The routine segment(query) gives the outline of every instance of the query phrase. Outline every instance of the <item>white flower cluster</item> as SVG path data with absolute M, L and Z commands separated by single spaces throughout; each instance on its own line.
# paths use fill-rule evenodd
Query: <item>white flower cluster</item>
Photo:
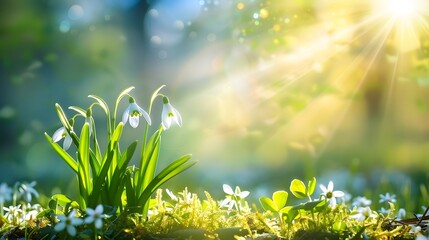
M 77 234 L 76 227 L 83 224 L 90 224 L 94 223 L 95 229 L 102 229 L 103 225 L 103 219 L 109 216 L 103 214 L 104 210 L 103 205 L 97 205 L 95 209 L 89 208 L 86 209 L 86 217 L 83 219 L 78 216 L 76 210 L 72 210 L 67 216 L 62 214 L 57 215 L 59 222 L 54 226 L 55 231 L 60 232 L 66 229 L 66 230 L 69 235 L 74 237 Z

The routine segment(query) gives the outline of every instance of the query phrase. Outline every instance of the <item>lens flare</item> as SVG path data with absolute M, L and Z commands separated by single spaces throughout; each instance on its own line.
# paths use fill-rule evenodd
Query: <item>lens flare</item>
M 413 15 L 417 13 L 421 4 L 421 1 L 417 0 L 389 0 L 391 1 L 386 1 L 386 4 L 388 12 L 394 16 L 399 17 L 408 17 Z

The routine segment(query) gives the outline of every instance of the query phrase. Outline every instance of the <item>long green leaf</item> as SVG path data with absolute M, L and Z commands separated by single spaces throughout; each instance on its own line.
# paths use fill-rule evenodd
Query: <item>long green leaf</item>
M 120 156 L 120 151 L 118 142 L 119 142 L 123 129 L 123 124 L 121 121 L 117 126 L 112 135 L 110 138 L 108 145 L 108 149 L 105 151 L 114 151 L 114 154 L 117 156 L 114 156 L 111 163 L 111 167 L 109 168 L 108 175 L 109 181 L 111 181 L 111 179 L 114 173 L 114 171 L 118 163 L 117 160 Z
M 131 170 L 127 170 L 127 171 L 124 176 L 125 184 L 126 188 L 127 204 L 129 206 L 136 206 L 136 197 L 135 192 L 136 192 L 134 188 L 133 181 L 131 175 Z
M 195 162 L 188 162 L 188 161 L 191 157 L 191 155 L 185 155 L 180 158 L 176 160 L 169 165 L 165 168 L 156 176 L 153 179 L 145 189 L 138 199 L 138 203 L 141 204 L 145 204 L 146 202 L 155 191 L 164 183 L 173 177 L 184 171 L 197 163 Z
M 89 167 L 90 169 L 90 159 L 89 155 L 90 151 L 89 138 L 89 124 L 85 123 L 82 129 L 81 135 L 80 138 L 80 144 L 78 149 L 79 151 L 79 161 L 78 172 L 79 182 L 81 189 L 81 195 L 86 203 L 91 192 L 91 177 Z
M 76 161 L 62 148 L 56 143 L 54 143 L 49 135 L 45 132 L 45 137 L 49 143 L 52 147 L 60 156 L 72 169 L 76 174 L 78 171 L 78 167 Z
M 162 128 L 154 133 L 145 148 L 145 150 L 142 156 L 142 165 L 139 174 L 141 177 L 138 182 L 137 187 L 139 190 L 138 194 L 141 194 L 152 179 L 155 174 L 157 162 L 159 154 L 160 147 L 160 143 Z
M 122 155 L 119 161 L 117 166 L 114 170 L 114 172 L 109 183 L 109 189 L 112 189 L 113 192 L 115 189 L 119 189 L 119 185 L 122 180 L 128 164 L 130 161 L 133 155 L 137 145 L 137 141 L 134 141 L 133 143 L 128 146 L 128 147 Z
M 113 150 L 108 153 L 106 160 L 103 163 L 100 172 L 96 173 L 93 173 L 93 187 L 91 195 L 91 207 L 95 207 L 96 204 L 100 195 L 100 193 L 102 190 L 102 185 L 105 184 L 107 178 L 106 177 L 107 174 L 111 163 L 114 156 L 115 155 Z
M 150 148 L 148 149 L 151 151 L 147 151 L 147 156 L 145 156 L 146 161 L 145 162 L 144 170 L 141 172 L 143 179 L 143 188 L 145 188 L 153 178 L 155 174 L 160 150 L 161 138 L 161 131 L 159 131 L 153 142 L 151 140 L 149 143 Z

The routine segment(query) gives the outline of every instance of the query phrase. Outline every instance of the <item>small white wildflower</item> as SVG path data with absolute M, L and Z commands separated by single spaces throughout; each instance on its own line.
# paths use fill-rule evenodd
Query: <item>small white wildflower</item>
M 22 217 L 23 213 L 22 212 L 21 205 L 16 205 L 18 206 L 11 206 L 2 208 L 6 211 L 4 218 L 5 217 L 10 223 L 14 224 L 18 224 L 22 221 Z
M 69 214 L 68 216 L 62 215 L 57 215 L 59 222 L 54 226 L 55 231 L 59 232 L 64 230 L 65 229 L 66 229 L 69 235 L 74 237 L 75 235 L 76 237 L 76 230 L 75 226 L 77 226 L 83 224 L 83 220 L 79 218 L 76 217 L 76 211 L 74 210 L 72 210 Z
M 320 188 L 323 192 L 322 195 L 326 197 L 326 199 L 328 199 L 330 205 L 333 209 L 336 205 L 336 198 L 338 197 L 342 197 L 344 196 L 344 192 L 340 191 L 334 191 L 334 185 L 332 181 L 330 181 L 327 187 L 321 183 Z
M 163 102 L 162 117 L 161 115 L 163 129 L 166 130 L 170 127 L 172 123 L 176 123 L 180 128 L 182 125 L 182 119 L 180 114 L 169 102 L 169 101 L 168 97 L 164 96 L 163 98 Z
M 369 208 L 371 207 L 361 207 L 357 209 L 357 213 L 349 217 L 354 218 L 358 221 L 361 222 L 368 218 L 375 218 L 377 215 L 373 213 L 373 211 Z
M 68 132 L 65 128 L 66 127 L 61 127 L 55 131 L 52 137 L 52 141 L 55 142 L 57 142 L 64 138 L 63 144 L 63 148 L 64 150 L 68 150 L 70 147 L 72 143 L 72 139 Z
M 220 207 L 228 207 L 228 210 L 230 210 L 235 207 L 238 211 L 240 207 L 239 204 L 240 200 L 241 200 L 247 197 L 250 193 L 251 192 L 245 191 L 241 191 L 239 187 L 237 186 L 234 192 L 231 187 L 227 184 L 223 184 L 223 191 L 227 194 L 226 199 L 225 199 L 220 203 Z
M 380 198 L 379 203 L 389 202 L 394 203 L 396 202 L 396 195 L 392 194 L 394 195 L 390 195 L 390 193 L 386 193 L 385 195 L 380 194 L 380 196 L 379 194 Z
M 149 125 L 151 125 L 151 120 L 149 114 L 136 104 L 134 98 L 130 97 L 129 100 L 129 104 L 125 111 L 124 112 L 122 117 L 122 121 L 125 125 L 129 119 L 130 126 L 136 129 L 139 124 L 139 116 L 143 116 Z
M 91 208 L 87 208 L 86 211 L 86 212 L 88 216 L 86 217 L 84 222 L 87 224 L 93 223 L 94 221 L 94 224 L 97 229 L 101 229 L 103 225 L 103 210 L 104 212 L 103 205 L 101 205 L 101 204 L 96 206 L 95 210 Z
M 358 196 L 360 197 L 356 197 L 353 201 L 352 205 L 358 207 L 365 207 L 371 205 L 372 201 L 363 196 L 364 197 Z
M 31 202 L 33 196 L 37 198 L 39 197 L 39 196 L 38 192 L 34 188 L 37 183 L 34 181 L 30 183 L 25 182 L 19 185 L 18 189 L 19 195 L 19 197 L 22 197 L 27 203 Z

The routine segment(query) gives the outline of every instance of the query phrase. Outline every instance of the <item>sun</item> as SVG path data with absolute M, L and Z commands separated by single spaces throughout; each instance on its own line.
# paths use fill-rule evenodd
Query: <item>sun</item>
M 388 13 L 392 15 L 393 16 L 402 18 L 409 17 L 415 14 L 417 14 L 422 4 L 422 2 L 418 0 L 391 0 L 385 2 L 387 9 Z

